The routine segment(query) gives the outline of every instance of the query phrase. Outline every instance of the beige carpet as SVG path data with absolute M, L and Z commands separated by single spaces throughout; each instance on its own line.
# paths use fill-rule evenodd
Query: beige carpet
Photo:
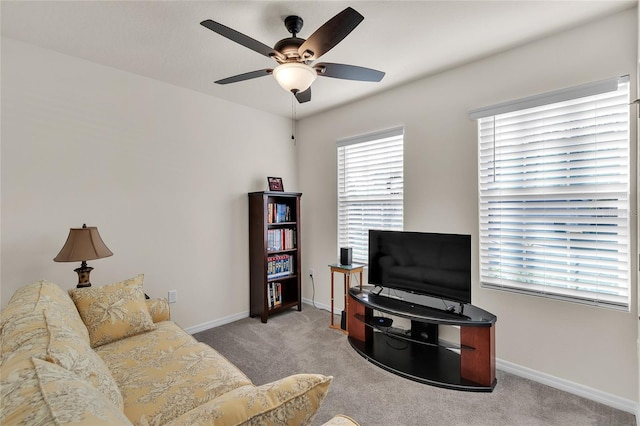
M 449 390 L 418 383 L 392 374 L 370 363 L 352 349 L 343 333 L 328 328 L 330 313 L 305 304 L 301 313 L 292 310 L 270 318 L 267 324 L 262 324 L 258 318 L 249 318 L 198 333 L 193 337 L 212 346 L 240 368 L 257 386 L 302 371 L 334 376 L 329 393 L 312 424 L 320 425 L 339 413 L 351 416 L 363 426 L 477 425 L 482 426 L 511 425 L 517 426 L 538 425 L 578 426 L 595 425 L 636 425 L 634 415 L 525 379 L 501 371 L 497 373 L 498 384 L 492 393 L 473 393 Z

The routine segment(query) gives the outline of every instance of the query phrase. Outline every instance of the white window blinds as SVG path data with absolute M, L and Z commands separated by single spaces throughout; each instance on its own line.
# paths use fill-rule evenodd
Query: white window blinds
M 366 264 L 368 260 L 368 229 L 393 230 L 403 230 L 403 128 L 397 128 L 358 137 L 337 141 L 338 189 L 338 247 L 352 247 L 353 262 Z
M 487 108 L 470 113 L 472 117 L 486 115 L 479 118 L 479 180 L 480 264 L 481 286 L 514 291 L 624 309 L 629 309 L 630 288 L 629 175 L 629 83 L 627 78 L 613 79 L 614 84 L 595 90 L 598 94 L 584 94 L 587 85 L 550 94 L 531 98 L 538 106 L 521 109 L 503 104 L 497 107 L 503 111 L 486 116 Z M 559 93 L 564 100 L 543 104 L 540 99 L 553 99 Z M 520 100 L 512 105 L 525 104 L 527 100 Z

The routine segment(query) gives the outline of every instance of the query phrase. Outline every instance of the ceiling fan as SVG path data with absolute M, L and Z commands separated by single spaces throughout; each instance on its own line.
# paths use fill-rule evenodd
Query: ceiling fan
M 279 63 L 276 67 L 253 71 L 218 80 L 216 84 L 226 84 L 238 82 L 273 74 L 275 78 L 284 89 L 293 93 L 300 104 L 311 100 L 311 85 L 317 76 L 331 77 L 341 79 L 378 82 L 384 77 L 385 73 L 373 69 L 350 65 L 335 63 L 313 63 L 321 56 L 334 47 L 356 28 L 364 18 L 360 13 L 349 7 L 333 17 L 319 28 L 307 40 L 296 37 L 303 25 L 303 19 L 298 16 L 289 16 L 285 18 L 284 25 L 293 36 L 278 41 L 272 48 L 262 43 L 224 25 L 208 19 L 201 22 L 203 26 L 229 39 L 263 55 L 274 59 Z

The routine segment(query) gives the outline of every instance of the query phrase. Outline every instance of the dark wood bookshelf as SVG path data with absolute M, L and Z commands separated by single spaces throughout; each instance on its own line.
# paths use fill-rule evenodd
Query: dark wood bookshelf
M 250 280 L 250 317 L 259 316 L 262 322 L 266 323 L 269 316 L 294 307 L 301 312 L 301 275 L 300 203 L 301 193 L 269 191 L 249 192 L 249 246 Z M 269 274 L 269 260 L 282 256 L 287 257 L 285 262 L 288 268 L 288 274 L 274 277 Z M 272 304 L 269 286 L 280 282 L 280 304 Z M 277 210 L 277 205 L 281 206 L 280 216 Z

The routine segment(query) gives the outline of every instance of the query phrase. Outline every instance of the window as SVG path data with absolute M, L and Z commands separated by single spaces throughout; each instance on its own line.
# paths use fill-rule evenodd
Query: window
M 621 77 L 546 94 L 470 112 L 470 117 L 478 118 L 479 152 L 480 277 L 482 286 L 629 310 L 630 297 L 629 156 L 629 78 Z
M 351 247 L 353 262 L 366 264 L 368 260 L 368 229 L 391 230 L 403 230 L 403 128 L 397 128 L 357 137 L 337 141 L 338 185 L 338 247 Z

